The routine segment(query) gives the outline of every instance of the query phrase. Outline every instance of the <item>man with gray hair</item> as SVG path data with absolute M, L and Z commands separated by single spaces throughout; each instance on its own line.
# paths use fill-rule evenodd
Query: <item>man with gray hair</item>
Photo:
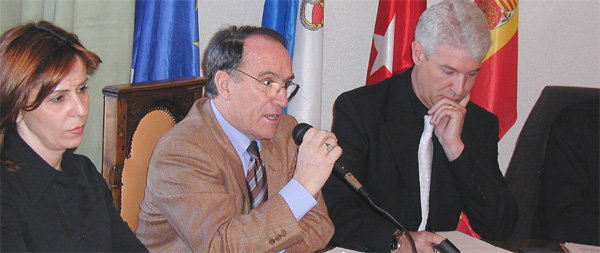
M 204 65 L 208 81 L 207 93 L 209 97 L 197 100 L 186 117 L 162 137 L 155 148 L 150 162 L 144 199 L 140 206 L 139 223 L 136 234 L 150 251 L 165 252 L 275 252 L 285 250 L 289 252 L 313 252 L 325 247 L 333 233 L 333 226 L 330 220 L 320 191 L 342 151 L 337 144 L 337 140 L 331 132 L 312 128 L 306 132 L 299 148 L 290 137 L 297 120 L 282 111 L 299 86 L 293 82 L 292 64 L 282 36 L 271 29 L 247 26 L 239 27 L 232 26 L 217 32 L 207 47 Z
M 413 68 L 378 83 L 343 93 L 336 100 L 332 131 L 336 134 L 339 144 L 344 150 L 341 160 L 361 183 L 374 201 L 412 232 L 419 252 L 432 252 L 432 248 L 444 239 L 432 231 L 455 231 L 462 211 L 468 216 L 474 230 L 486 239 L 501 240 L 511 233 L 517 218 L 516 202 L 506 186 L 497 161 L 498 121 L 496 116 L 469 101 L 470 92 L 491 42 L 487 20 L 476 4 L 465 0 L 446 0 L 427 9 L 419 19 L 412 48 Z M 406 242 L 393 224 L 374 210 L 338 178 L 331 176 L 323 189 L 325 200 L 336 231 L 332 239 L 333 244 L 365 251 L 390 250 L 390 242 Z M 402 249 L 411 249 L 405 245 Z

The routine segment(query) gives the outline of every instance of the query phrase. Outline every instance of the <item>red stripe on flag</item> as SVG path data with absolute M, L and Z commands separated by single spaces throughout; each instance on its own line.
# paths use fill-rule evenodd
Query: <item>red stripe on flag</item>
M 516 105 L 517 95 L 517 60 L 518 52 L 517 48 L 518 36 L 516 32 L 506 45 L 484 62 L 481 69 L 478 74 L 477 80 L 475 85 L 471 92 L 471 101 L 475 103 L 496 115 L 499 120 L 499 138 L 501 138 L 515 122 L 517 117 Z

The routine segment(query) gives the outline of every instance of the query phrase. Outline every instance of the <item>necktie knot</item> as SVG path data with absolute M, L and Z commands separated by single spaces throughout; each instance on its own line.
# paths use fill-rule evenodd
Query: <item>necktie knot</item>
M 432 118 L 432 115 L 425 115 L 424 118 L 424 127 L 423 134 L 426 135 L 431 135 L 434 129 L 434 124 L 433 126 L 430 122 Z
M 247 149 L 247 152 L 256 159 L 256 158 L 260 158 L 260 154 L 258 148 L 257 142 L 254 140 L 252 140 Z

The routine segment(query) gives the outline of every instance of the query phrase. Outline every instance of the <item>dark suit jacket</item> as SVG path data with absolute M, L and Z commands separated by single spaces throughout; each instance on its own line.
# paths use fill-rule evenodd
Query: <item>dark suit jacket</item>
M 276 252 L 286 248 L 288 252 L 309 252 L 318 250 L 326 246 L 333 233 L 333 226 L 329 218 L 321 193 L 316 195 L 317 205 L 308 212 L 301 220 L 297 221 L 288 205 L 279 192 L 292 178 L 295 170 L 298 147 L 291 138 L 292 129 L 297 123 L 294 118 L 286 114 L 282 116 L 276 136 L 271 140 L 263 140 L 260 155 L 265 165 L 268 185 L 268 200 L 259 207 L 251 210 L 247 186 L 241 161 L 233 146 L 215 118 L 208 99 L 204 98 L 195 102 L 187 116 L 160 139 L 154 151 L 150 162 L 144 199 L 140 205 L 139 223 L 135 234 L 151 251 L 166 252 Z
M 341 160 L 363 185 L 374 201 L 398 220 L 409 230 L 416 230 L 421 220 L 417 152 L 426 109 L 418 100 L 412 91 L 410 74 L 413 69 L 385 80 L 380 83 L 355 89 L 339 96 L 335 104 L 333 131 L 344 151 Z M 516 203 L 505 184 L 497 162 L 498 122 L 496 116 L 469 102 L 462 135 L 465 146 L 463 153 L 455 161 L 449 162 L 434 134 L 434 153 L 430 193 L 430 209 L 426 230 L 431 231 L 447 231 L 456 229 L 460 212 L 465 211 L 476 232 L 486 238 L 497 240 L 507 237 L 511 232 L 517 217 Z M 360 250 L 387 250 L 395 227 L 372 209 L 348 186 L 332 175 L 323 190 L 329 213 L 337 230 L 331 242 Z M 420 108 L 414 108 L 415 102 Z

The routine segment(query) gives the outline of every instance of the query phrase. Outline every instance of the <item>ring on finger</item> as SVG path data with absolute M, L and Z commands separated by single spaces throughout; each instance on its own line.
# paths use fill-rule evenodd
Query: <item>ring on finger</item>
M 447 108 L 447 109 L 452 110 L 455 108 L 451 105 L 450 104 Z
M 325 146 L 328 152 L 332 150 L 335 146 L 333 145 L 329 145 L 331 144 L 324 143 L 323 145 Z

